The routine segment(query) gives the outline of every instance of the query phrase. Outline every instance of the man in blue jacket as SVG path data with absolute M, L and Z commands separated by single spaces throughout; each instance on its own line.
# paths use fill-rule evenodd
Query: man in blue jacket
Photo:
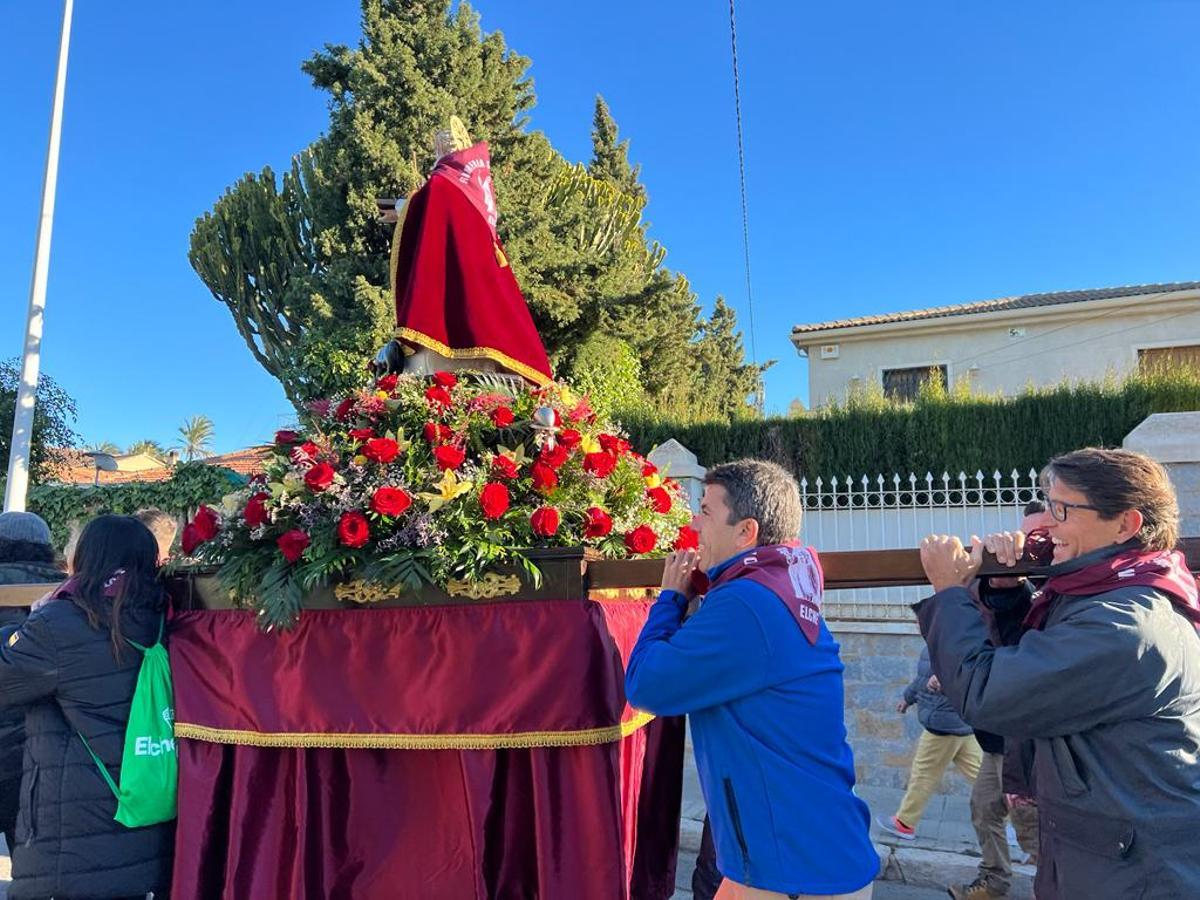
M 853 793 L 854 769 L 843 721 L 843 671 L 838 647 L 820 616 L 822 576 L 815 552 L 796 543 L 802 507 L 796 482 L 782 467 L 764 461 L 744 460 L 709 470 L 700 511 L 692 523 L 700 535 L 700 550 L 672 553 L 666 562 L 662 588 L 628 664 L 625 691 L 633 707 L 662 715 L 689 714 L 699 776 L 708 809 L 722 883 L 717 898 L 869 898 L 880 860 L 869 839 L 869 811 Z M 683 622 L 690 598 L 704 594 L 698 612 Z

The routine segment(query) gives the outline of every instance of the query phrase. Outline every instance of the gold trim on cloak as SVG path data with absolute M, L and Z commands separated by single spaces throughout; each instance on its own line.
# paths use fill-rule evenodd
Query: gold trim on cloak
M 517 749 L 597 745 L 617 741 L 636 732 L 655 718 L 652 714 L 636 710 L 632 719 L 619 725 L 571 731 L 541 731 L 500 734 L 395 734 L 268 732 L 218 728 L 177 721 L 174 731 L 175 737 L 222 744 L 265 747 L 371 749 L 442 750 Z
M 489 359 L 530 381 L 538 387 L 543 387 L 551 383 L 552 379 L 545 374 L 498 350 L 488 347 L 452 348 L 437 339 L 407 327 L 399 327 L 395 329 L 394 336 L 426 348 L 448 359 Z

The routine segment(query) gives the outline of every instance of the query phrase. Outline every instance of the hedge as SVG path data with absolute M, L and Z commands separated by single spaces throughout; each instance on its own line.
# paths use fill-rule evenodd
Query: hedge
M 876 391 L 855 395 L 848 402 L 796 417 L 684 425 L 650 420 L 624 422 L 635 447 L 644 452 L 673 437 L 707 466 L 743 457 L 770 459 L 809 479 L 899 473 L 1002 471 L 1040 469 L 1053 455 L 1087 446 L 1120 446 L 1126 435 L 1151 413 L 1200 410 L 1200 372 L 1186 369 L 1094 383 L 1065 384 L 1045 389 L 1029 389 L 1017 397 L 981 396 L 962 390 L 947 391 L 933 384 L 912 403 L 889 402 Z
M 56 547 L 61 547 L 66 542 L 72 522 L 84 523 L 91 518 L 102 513 L 131 514 L 150 506 L 183 517 L 200 505 L 218 503 L 222 497 L 245 483 L 245 478 L 232 470 L 196 461 L 178 465 L 170 479 L 152 482 L 135 482 L 113 485 L 87 486 L 55 484 L 42 484 L 29 489 L 28 509 L 38 514 L 50 525 Z

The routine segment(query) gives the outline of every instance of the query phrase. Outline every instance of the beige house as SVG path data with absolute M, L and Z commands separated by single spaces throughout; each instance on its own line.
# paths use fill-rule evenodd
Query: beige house
M 809 395 L 811 407 L 842 399 L 853 389 L 876 384 L 892 397 L 911 399 L 925 380 L 935 377 L 952 386 L 965 381 L 979 392 L 1015 395 L 1031 384 L 1042 387 L 1066 380 L 1096 380 L 1166 363 L 1200 365 L 1200 281 L 1028 295 L 795 326 L 790 338 L 800 354 L 809 359 Z

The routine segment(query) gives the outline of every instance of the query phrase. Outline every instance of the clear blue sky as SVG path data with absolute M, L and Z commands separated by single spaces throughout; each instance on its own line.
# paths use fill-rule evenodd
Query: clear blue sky
M 768 406 L 777 412 L 805 393 L 805 368 L 787 339 L 798 322 L 1030 292 L 1200 278 L 1200 68 L 1200 3 L 1160 1 L 990 4 L 873 2 L 813 4 L 758 0 L 740 5 L 739 24 L 758 356 L 780 360 L 768 377 Z M 326 124 L 324 101 L 297 68 L 322 43 L 356 41 L 359 9 L 354 0 L 217 0 L 195 5 L 81 0 L 76 5 L 42 368 L 77 398 L 82 440 L 154 438 L 169 444 L 183 418 L 202 412 L 215 420 L 219 451 L 261 442 L 289 415 L 281 390 L 252 360 L 222 306 L 212 299 L 185 260 L 191 223 L 242 173 L 270 164 L 278 170 Z M 584 14 L 566 3 L 478 0 L 485 29 L 504 31 L 510 45 L 532 59 L 539 102 L 532 119 L 570 159 L 587 159 L 593 97 L 605 95 L 648 185 L 653 233 L 669 250 L 668 265 L 687 274 L 706 308 L 722 293 L 738 308 L 749 348 L 726 5 L 719 0 L 595 4 Z M 0 227 L 0 356 L 16 356 L 21 348 L 57 47 L 59 3 L 9 5 L 0 75 L 0 165 L 5 185 Z

